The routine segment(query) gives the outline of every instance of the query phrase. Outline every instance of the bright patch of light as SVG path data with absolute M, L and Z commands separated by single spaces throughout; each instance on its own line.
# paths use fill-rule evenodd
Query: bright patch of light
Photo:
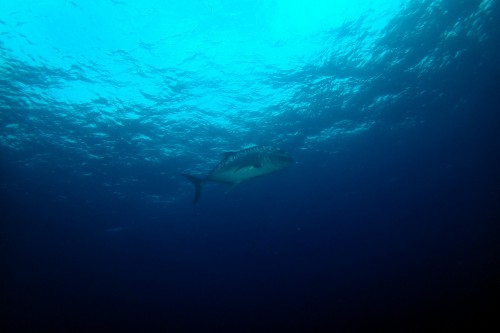
M 334 29 L 339 27 L 343 24 L 355 20 L 368 13 L 384 12 L 390 9 L 394 9 L 398 8 L 402 1 L 386 0 L 351 0 L 347 1 L 343 0 L 276 0 L 275 15 L 271 22 L 271 29 L 275 38 L 292 38 L 298 35 L 311 35 L 327 29 Z
M 312 63 L 331 47 L 335 29 L 368 13 L 371 20 L 364 31 L 382 28 L 391 17 L 388 12 L 396 13 L 399 5 L 406 0 L 273 0 L 261 1 L 247 0 L 237 1 L 231 0 L 141 1 L 69 1 L 55 0 L 33 1 L 3 0 L 0 4 L 0 33 L 3 37 L 2 46 L 20 60 L 34 66 L 46 66 L 77 74 L 63 86 L 58 85 L 52 92 L 52 98 L 61 102 L 90 103 L 99 98 L 120 100 L 127 104 L 134 102 L 147 106 L 157 105 L 154 96 L 184 98 L 183 105 L 213 111 L 230 108 L 224 103 L 241 95 L 241 91 L 253 91 L 254 102 L 278 95 L 276 90 L 255 86 L 262 74 L 274 72 L 296 70 Z M 246 110 L 260 110 L 263 102 L 245 106 Z M 184 86 L 190 89 L 183 89 L 182 94 L 174 88 Z M 108 84 L 111 77 L 115 84 Z M 200 82 L 211 83 L 197 86 Z
M 184 65 L 186 60 L 194 56 L 205 57 L 217 64 L 226 65 L 243 60 L 247 57 L 261 57 L 263 62 L 291 61 L 317 52 L 317 41 L 311 36 L 340 27 L 343 23 L 355 20 L 368 12 L 372 15 L 397 7 L 403 0 L 289 0 L 243 1 L 222 0 L 214 1 L 132 1 L 122 2 L 108 1 L 88 2 L 47 0 L 42 2 L 31 1 L 4 0 L 0 6 L 0 19 L 7 24 L 17 24 L 18 33 L 28 39 L 32 50 L 36 46 L 38 56 L 68 64 L 82 58 L 91 60 L 112 58 L 121 62 L 123 56 L 135 52 L 142 60 L 157 66 Z M 15 49 L 25 47 L 21 39 L 6 39 L 5 44 Z M 24 19 L 25 13 L 38 19 Z

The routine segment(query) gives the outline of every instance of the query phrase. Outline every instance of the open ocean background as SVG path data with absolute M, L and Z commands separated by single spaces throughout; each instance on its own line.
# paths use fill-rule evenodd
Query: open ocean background
M 498 0 L 354 0 L 170 1 L 84 0 L 0 0 L 0 264 L 0 331 L 5 332 L 383 332 L 453 332 L 462 327 L 471 332 L 492 332 L 500 328 L 500 175 L 500 6 Z M 207 185 L 197 206 L 192 204 L 193 187 L 180 173 L 205 176 L 226 153 L 255 145 L 275 145 L 291 153 L 296 163 L 279 173 L 248 181 L 227 194 L 225 185 Z

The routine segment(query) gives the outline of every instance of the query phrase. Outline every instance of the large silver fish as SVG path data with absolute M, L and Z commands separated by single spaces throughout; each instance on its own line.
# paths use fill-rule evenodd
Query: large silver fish
M 186 174 L 182 174 L 194 184 L 195 188 L 195 192 L 194 203 L 198 202 L 201 192 L 203 183 L 208 182 L 224 183 L 230 185 L 231 189 L 235 187 L 245 180 L 272 173 L 283 169 L 293 163 L 292 157 L 286 152 L 279 148 L 270 146 L 257 146 L 234 152 L 227 152 L 223 154 L 225 156 L 206 177 L 200 178 Z

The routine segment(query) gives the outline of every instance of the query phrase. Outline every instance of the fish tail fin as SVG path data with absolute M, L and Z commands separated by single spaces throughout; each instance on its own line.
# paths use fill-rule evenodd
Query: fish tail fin
M 196 204 L 198 201 L 200 197 L 202 188 L 203 179 L 190 175 L 186 174 L 183 173 L 182 175 L 192 182 L 195 187 L 195 195 L 193 203 Z

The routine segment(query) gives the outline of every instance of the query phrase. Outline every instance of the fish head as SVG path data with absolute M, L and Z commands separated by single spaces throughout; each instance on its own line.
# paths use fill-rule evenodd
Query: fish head
M 276 169 L 283 169 L 287 167 L 293 163 L 294 161 L 290 154 L 283 150 L 279 148 L 273 148 L 269 155 L 269 157 L 273 164 L 275 165 Z

